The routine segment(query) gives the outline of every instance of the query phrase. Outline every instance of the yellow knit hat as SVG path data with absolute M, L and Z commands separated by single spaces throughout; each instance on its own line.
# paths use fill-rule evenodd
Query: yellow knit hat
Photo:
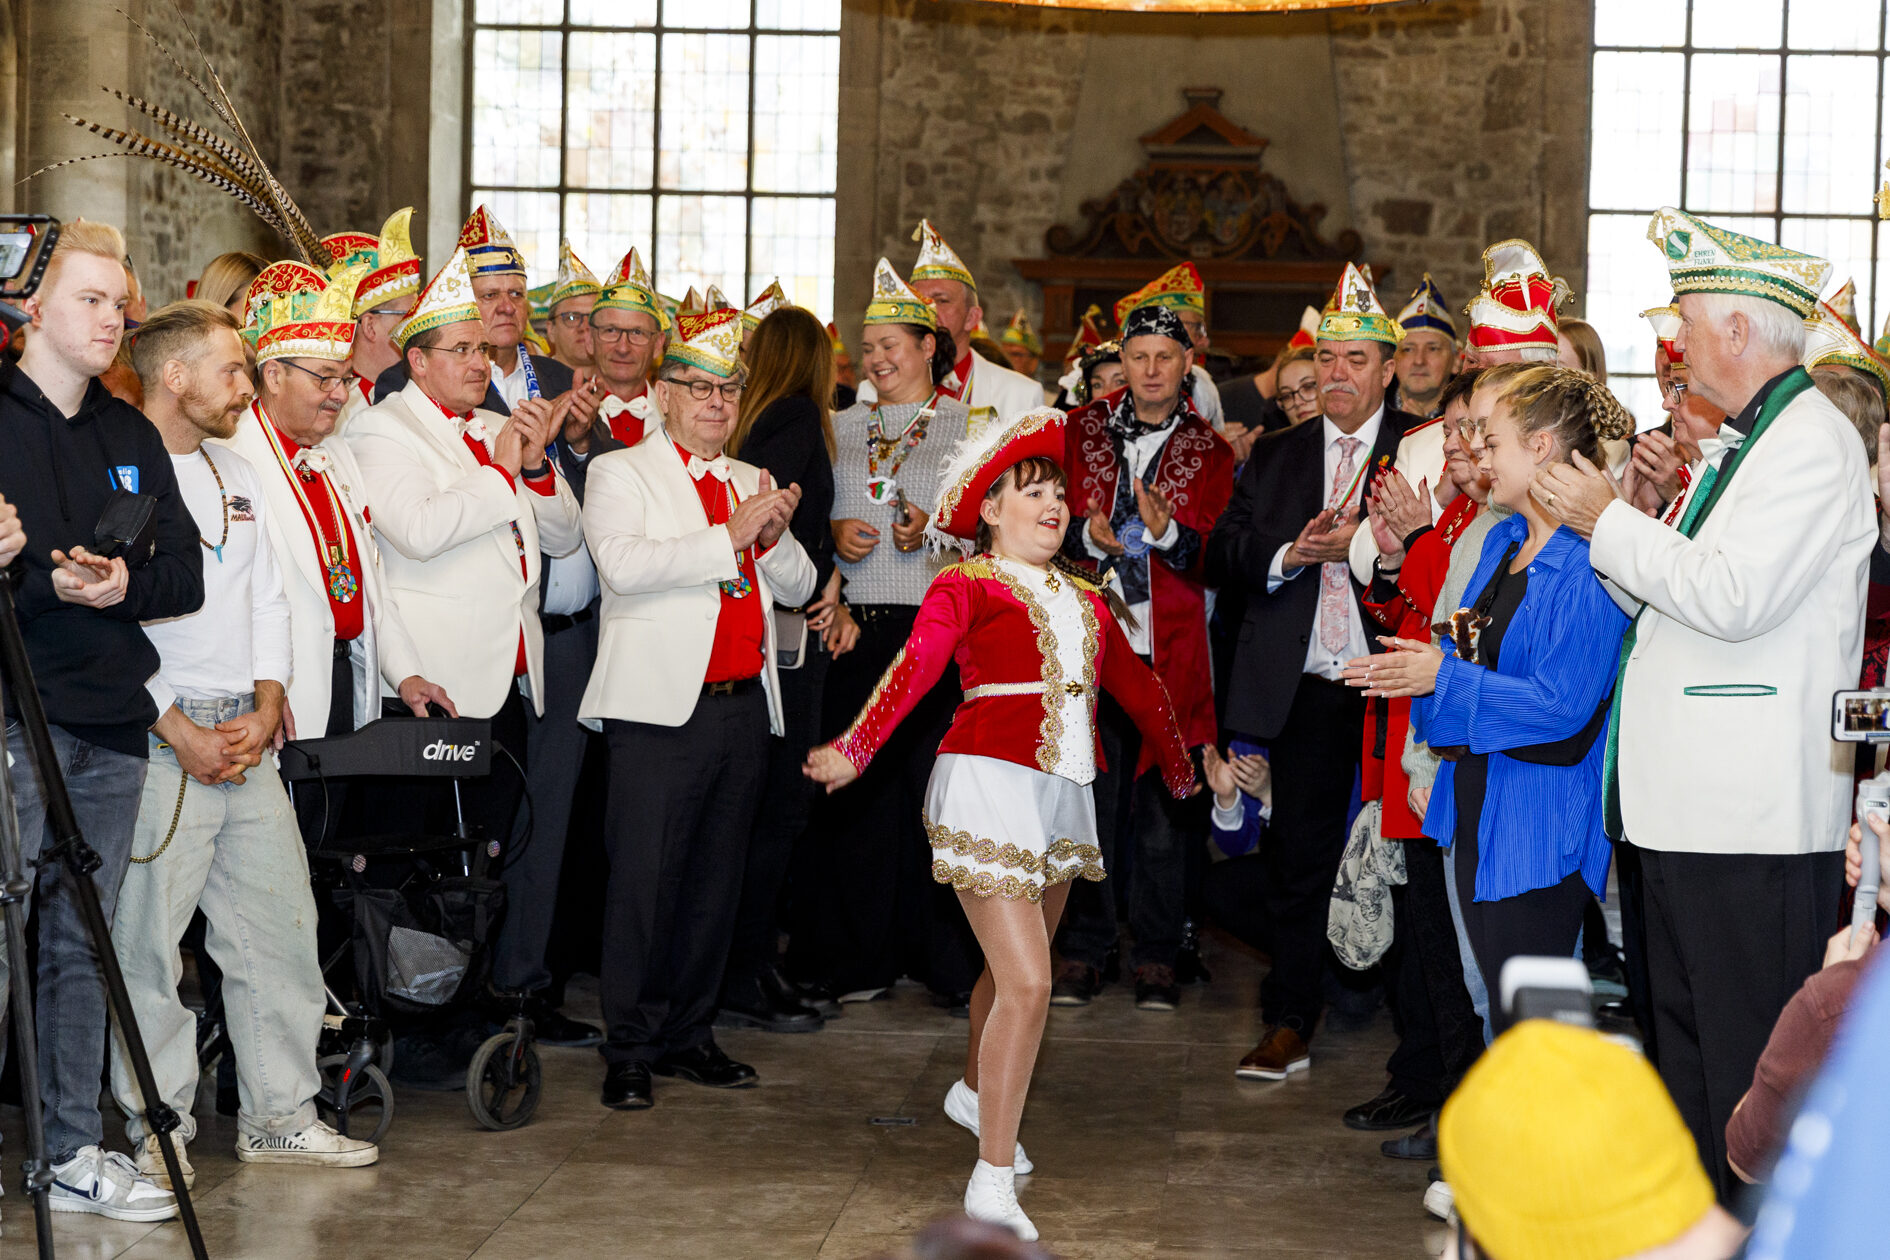
M 1689 1132 L 1653 1068 L 1640 1055 L 1594 1032 L 1546 1020 L 1526 1020 L 1499 1037 L 1469 1072 L 1443 1109 L 1438 1133 L 1441 1166 L 1466 1229 L 1493 1260 L 1616 1260 L 1670 1242 L 1698 1222 L 1715 1200 Z

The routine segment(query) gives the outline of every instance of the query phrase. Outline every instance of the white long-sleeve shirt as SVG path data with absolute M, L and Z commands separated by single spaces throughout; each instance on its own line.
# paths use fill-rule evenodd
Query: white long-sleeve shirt
M 145 684 L 161 715 L 179 698 L 218 699 L 250 694 L 258 680 L 273 680 L 287 686 L 291 676 L 290 608 L 266 530 L 265 501 L 257 472 L 241 455 L 219 445 L 207 457 L 204 451 L 172 456 L 179 489 L 206 545 L 203 549 L 204 603 L 197 612 L 181 617 L 144 623 L 145 632 L 160 654 L 159 672 Z M 227 508 L 228 537 L 218 552 L 215 547 L 223 538 Z

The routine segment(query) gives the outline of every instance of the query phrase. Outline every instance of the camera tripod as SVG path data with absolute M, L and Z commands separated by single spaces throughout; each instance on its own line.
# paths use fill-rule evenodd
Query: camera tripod
M 92 874 L 102 861 L 81 835 L 64 782 L 26 652 L 8 571 L 0 570 L 0 699 L 11 696 L 28 745 L 17 764 L 36 770 L 53 843 L 40 855 L 39 864 L 62 863 L 106 982 L 108 1002 L 145 1102 L 144 1122 L 157 1139 L 194 1258 L 208 1258 L 171 1135 L 179 1124 L 178 1114 L 161 1099 L 134 1014 Z M 22 870 L 21 838 L 12 793 L 4 768 L 8 756 L 4 728 L 0 725 L 0 914 L 4 915 L 5 948 L 9 966 L 14 1044 L 18 1060 L 28 1150 L 23 1165 L 25 1188 L 34 1208 L 39 1257 L 54 1256 L 49 1195 L 53 1178 L 46 1148 L 25 929 L 33 882 Z

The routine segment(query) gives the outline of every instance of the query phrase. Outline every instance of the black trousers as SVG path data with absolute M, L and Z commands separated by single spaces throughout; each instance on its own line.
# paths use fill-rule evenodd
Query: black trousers
M 547 959 L 575 793 L 590 731 L 577 723 L 577 712 L 596 657 L 599 626 L 596 617 L 545 632 L 541 675 L 544 691 L 542 717 L 524 708 L 530 793 L 513 820 L 502 878 L 507 888 L 507 910 L 494 955 L 493 985 L 503 990 L 541 992 L 553 983 Z
M 1499 1036 L 1512 1022 L 1501 1007 L 1501 967 L 1513 956 L 1535 955 L 1566 958 L 1574 955 L 1590 893 L 1578 869 L 1556 884 L 1493 901 L 1476 901 L 1475 887 L 1478 863 L 1477 836 L 1467 831 L 1459 835 L 1453 869 L 1466 932 L 1488 990 L 1492 1028 Z
M 1622 840 L 1614 844 L 1614 867 L 1622 929 L 1622 957 L 1628 991 L 1629 1008 L 1641 1034 L 1645 1057 L 1658 1068 L 1659 1062 L 1657 1030 L 1654 1018 L 1648 964 L 1644 881 L 1641 850 Z
M 347 783 L 315 780 L 290 786 L 300 832 L 306 845 L 312 848 L 324 848 L 334 839 L 340 826 L 347 797 Z M 354 726 L 353 670 L 346 641 L 336 641 L 330 672 L 330 699 L 327 723 L 323 731 L 297 731 L 302 739 L 334 737 L 353 732 Z M 200 960 L 207 961 L 207 955 L 198 950 Z
M 1101 969 L 1118 936 L 1117 891 L 1125 886 L 1130 928 L 1134 938 L 1131 967 L 1150 965 L 1173 966 L 1181 944 L 1185 919 L 1189 850 L 1202 848 L 1208 824 L 1209 794 L 1204 792 L 1186 801 L 1174 801 L 1154 767 L 1138 778 L 1135 772 L 1142 742 L 1139 731 L 1119 705 L 1105 695 L 1097 709 L 1106 768 L 1098 773 L 1094 786 L 1098 839 L 1108 877 L 1102 882 L 1076 881 L 1072 887 L 1057 948 L 1063 957 Z
M 1842 851 L 1798 856 L 1676 853 L 1642 848 L 1640 854 L 1646 901 L 1647 957 L 1663 1081 L 1693 1136 L 1723 1204 L 1732 1204 L 1742 1185 L 1728 1167 L 1725 1129 L 1733 1111 L 1751 1083 L 1756 1063 L 1785 1004 L 1821 964 L 1826 940 L 1838 925 L 1837 908 L 1844 881 Z
M 1425 1007 L 1409 1052 L 1402 1043 L 1388 1066 L 1395 1082 L 1402 1081 L 1413 1097 L 1428 1099 L 1433 1090 L 1439 1102 L 1450 1094 L 1484 1048 L 1483 1029 L 1465 984 L 1463 964 L 1448 902 L 1445 851 L 1428 839 L 1406 842 L 1406 885 L 1394 891 L 1394 899 L 1401 893 L 1403 903 L 1396 907 L 1395 948 L 1402 948 L 1416 957 L 1416 977 Z M 1408 990 L 1410 983 L 1401 972 L 1397 985 Z M 1406 1039 L 1414 1037 L 1407 1024 Z
M 801 772 L 809 750 L 820 740 L 823 696 L 832 657 L 819 645 L 818 636 L 810 632 L 799 668 L 778 671 L 785 735 L 769 740 L 763 796 L 765 807 L 757 812 L 749 842 L 743 885 L 724 986 L 725 993 L 755 980 L 765 968 L 778 962 L 781 898 L 795 849 L 804 833 L 819 788 Z
M 485 839 L 509 840 L 525 787 L 525 777 L 530 764 L 526 703 L 515 686 L 507 689 L 505 703 L 489 718 L 494 746 L 489 775 L 460 783 L 460 803 L 468 829 Z M 370 830 L 379 833 L 411 832 L 445 837 L 454 834 L 456 821 L 451 784 L 439 779 L 389 779 L 385 788 L 376 785 L 372 790 L 372 818 L 367 820 Z M 412 717 L 411 710 L 399 698 L 383 698 L 382 716 Z
M 1326 936 L 1329 901 L 1346 840 L 1346 819 L 1354 796 L 1362 739 L 1365 701 L 1356 690 L 1311 674 L 1302 675 L 1284 727 L 1268 745 L 1274 780 L 1274 813 L 1260 851 L 1265 863 L 1264 892 L 1273 963 L 1260 988 L 1263 1021 L 1288 1025 L 1310 1040 L 1323 1005 L 1323 982 L 1328 966 L 1337 966 Z
M 769 722 L 765 692 L 757 684 L 733 695 L 702 695 L 689 719 L 678 728 L 611 720 L 603 724 L 609 751 L 611 788 L 606 813 L 606 846 L 609 862 L 600 989 L 607 1041 L 601 1050 L 608 1064 L 653 1060 L 709 1042 L 742 885 L 743 869 L 766 764 Z
M 804 880 L 789 964 L 796 977 L 821 980 L 840 993 L 889 986 L 901 976 L 911 976 L 939 995 L 968 993 L 982 968 L 982 957 L 953 889 L 931 879 L 931 852 L 922 821 L 925 792 L 938 749 L 962 695 L 957 671 L 953 666 L 908 715 L 857 782 L 816 802 L 813 825 L 822 853 Z M 854 608 L 862 633 L 855 649 L 832 664 L 823 701 L 823 737 L 835 737 L 852 722 L 909 636 L 917 607 L 902 605 L 867 605 Z

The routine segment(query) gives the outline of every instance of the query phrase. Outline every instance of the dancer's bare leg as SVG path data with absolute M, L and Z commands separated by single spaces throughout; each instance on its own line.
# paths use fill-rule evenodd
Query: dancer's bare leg
M 1020 1119 L 1047 1015 L 1051 977 L 1049 924 L 1061 913 L 1067 885 L 1047 893 L 1043 907 L 1025 901 L 960 893 L 968 920 L 984 951 L 993 995 L 982 1029 L 977 1032 L 980 1156 L 989 1165 L 1009 1168 L 1013 1161 Z
M 995 981 L 988 964 L 974 986 L 969 1006 L 969 1020 L 970 1026 L 964 1082 L 975 1093 L 979 1086 L 978 1060 L 985 1027 L 996 995 Z M 1047 889 L 1041 904 L 1047 935 L 1052 941 L 1062 917 L 1070 891 L 1070 883 L 1064 882 Z

